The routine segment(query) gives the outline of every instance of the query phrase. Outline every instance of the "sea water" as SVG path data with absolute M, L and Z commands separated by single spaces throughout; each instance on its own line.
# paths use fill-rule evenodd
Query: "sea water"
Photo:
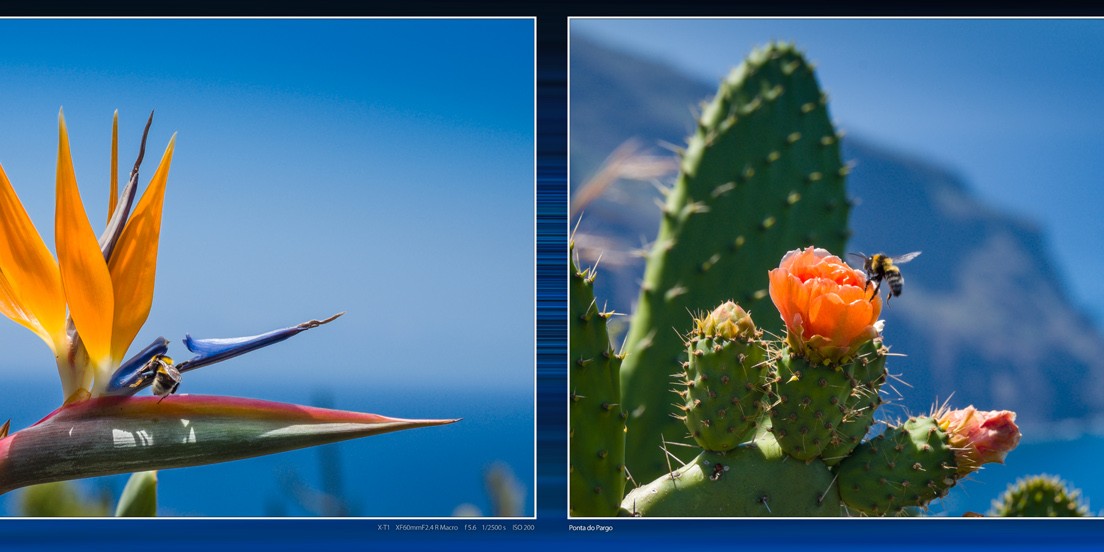
M 1104 515 L 1104 472 L 1100 471 L 1101 460 L 1104 456 L 1104 436 L 1095 431 L 1079 430 L 1075 432 L 1057 431 L 1033 431 L 1024 429 L 1025 438 L 1016 449 L 1009 453 L 1004 464 L 987 464 L 982 469 L 959 482 L 944 499 L 933 504 L 929 514 L 936 515 L 961 516 L 967 512 L 986 514 L 991 510 L 993 501 L 1001 496 L 1009 485 L 1026 476 L 1045 474 L 1060 477 L 1071 490 L 1076 489 L 1081 491 L 1083 502 L 1088 503 L 1090 516 Z

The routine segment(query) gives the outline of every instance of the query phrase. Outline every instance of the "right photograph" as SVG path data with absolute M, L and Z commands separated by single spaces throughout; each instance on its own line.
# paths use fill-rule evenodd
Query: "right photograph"
M 1104 450 L 1104 228 L 1104 19 L 656 19 L 574 18 L 569 21 L 569 517 L 1089 517 L 1102 515 L 1104 484 L 1096 459 Z

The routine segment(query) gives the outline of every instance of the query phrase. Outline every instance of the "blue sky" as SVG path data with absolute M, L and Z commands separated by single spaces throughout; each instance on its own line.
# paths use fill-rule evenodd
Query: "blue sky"
M 985 200 L 1043 227 L 1073 294 L 1100 320 L 1104 319 L 1104 286 L 1098 285 L 1104 269 L 1104 257 L 1097 255 L 1104 233 L 1104 100 L 1104 20 L 956 20 L 906 19 L 828 20 L 772 19 L 594 20 L 574 19 L 570 30 L 668 62 L 707 82 L 717 82 L 754 47 L 772 40 L 794 41 L 816 63 L 821 84 L 830 94 L 832 115 L 844 129 L 887 148 L 919 156 L 955 170 Z
M 156 109 L 141 183 L 147 183 L 173 131 L 179 134 L 167 193 L 153 312 L 131 351 L 162 335 L 175 341 L 170 353 L 187 358 L 179 341 L 187 332 L 199 338 L 250 335 L 347 310 L 340 320 L 259 352 L 186 375 L 180 392 L 209 393 L 248 389 L 250 381 L 273 380 L 301 389 L 478 390 L 532 400 L 534 375 L 534 231 L 534 23 L 530 20 L 186 20 L 0 20 L 0 161 L 51 250 L 58 109 L 64 107 L 82 195 L 96 229 L 105 224 L 112 111 L 120 110 L 120 174 L 129 172 L 148 111 Z M 48 350 L 35 336 L 15 324 L 0 319 L 4 378 L 57 379 Z

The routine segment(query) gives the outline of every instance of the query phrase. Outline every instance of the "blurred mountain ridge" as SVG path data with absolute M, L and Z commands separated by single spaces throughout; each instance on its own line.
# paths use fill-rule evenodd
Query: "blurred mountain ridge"
M 902 269 L 906 279 L 904 294 L 883 310 L 886 340 L 894 352 L 908 356 L 891 358 L 890 370 L 908 384 L 895 383 L 902 396 L 885 412 L 892 418 L 925 411 L 951 397 L 951 405 L 1016 410 L 1025 433 L 1058 423 L 1075 424 L 1102 420 L 1104 410 L 1104 337 L 1067 291 L 1041 228 L 1025 217 L 1012 215 L 980 201 L 963 179 L 933 163 L 848 135 L 843 141 L 843 157 L 856 165 L 848 180 L 849 195 L 857 201 L 851 216 L 852 239 L 848 250 L 897 255 L 920 249 L 924 253 Z M 701 82 L 667 65 L 626 53 L 576 33 L 570 39 L 570 184 L 573 201 L 618 147 L 634 139 L 640 153 L 674 159 L 671 146 L 682 146 L 692 131 L 698 106 L 712 98 L 718 83 Z M 596 291 L 600 302 L 622 313 L 632 313 L 643 271 L 643 260 L 634 252 L 647 247 L 659 228 L 658 189 L 640 176 L 609 181 L 599 196 L 580 209 L 576 242 L 585 263 L 601 258 Z M 671 185 L 675 173 L 655 176 L 660 185 Z M 734 67 L 747 52 L 733 52 Z

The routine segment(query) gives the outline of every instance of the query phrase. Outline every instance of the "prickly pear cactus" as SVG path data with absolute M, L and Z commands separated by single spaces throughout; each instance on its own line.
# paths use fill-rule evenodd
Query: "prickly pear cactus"
M 690 463 L 646 485 L 636 488 L 628 494 L 622 504 L 622 515 L 657 517 L 812 517 L 841 515 L 841 505 L 833 474 L 821 461 L 805 463 L 784 460 L 783 453 L 771 436 L 763 433 L 752 442 L 725 453 L 704 451 Z
M 991 515 L 1003 517 L 1084 517 L 1090 514 L 1087 506 L 1081 502 L 1081 494 L 1079 490 L 1070 490 L 1062 480 L 1056 477 L 1047 475 L 1039 475 L 1020 479 L 1010 486 L 1001 498 L 994 502 Z
M 627 358 L 622 368 L 623 400 L 630 417 L 626 456 L 629 469 L 638 480 L 651 480 L 667 471 L 660 443 L 682 439 L 685 433 L 669 397 L 669 375 L 685 358 L 685 347 L 674 329 L 684 326 L 686 314 L 733 297 L 753 314 L 764 313 L 759 322 L 768 332 L 779 333 L 782 324 L 767 314 L 774 312 L 767 297 L 767 272 L 786 251 L 811 244 L 842 251 L 847 235 L 848 204 L 844 187 L 845 168 L 840 159 L 838 139 L 812 67 L 792 45 L 774 44 L 755 52 L 722 83 L 714 100 L 705 108 L 681 161 L 680 174 L 664 205 L 659 235 L 649 255 L 642 289 L 626 343 Z
M 1013 411 L 942 407 L 930 416 L 913 418 L 864 443 L 881 404 L 888 348 L 881 343 L 881 299 L 872 295 L 867 277 L 829 250 L 841 251 L 846 237 L 847 207 L 837 141 L 811 68 L 791 46 L 773 45 L 757 51 L 725 81 L 712 104 L 706 108 L 683 159 L 680 176 L 666 203 L 659 237 L 649 257 L 639 303 L 627 340 L 624 364 L 610 346 L 604 316 L 593 299 L 593 273 L 571 266 L 570 493 L 572 515 L 695 516 L 781 516 L 900 515 L 920 509 L 986 463 L 1002 461 L 1021 439 Z M 727 301 L 687 328 L 687 315 L 733 296 L 745 307 Z M 629 472 L 638 486 L 617 502 Z M 630 413 L 627 443 L 623 410 Z M 750 311 L 758 312 L 759 328 L 751 319 Z
M 821 453 L 821 458 L 830 466 L 836 465 L 851 453 L 859 444 L 874 423 L 876 409 L 884 403 L 880 390 L 887 378 L 886 357 L 888 350 L 882 343 L 882 339 L 875 339 L 861 349 L 855 362 L 851 363 L 850 384 L 851 391 L 844 403 L 844 417 L 828 444 Z
M 774 401 L 770 411 L 773 433 L 783 451 L 799 460 L 806 461 L 818 457 L 834 438 L 843 420 L 846 409 L 844 403 L 852 391 L 850 375 L 842 367 L 814 365 L 784 349 L 778 360 L 778 376 L 772 389 Z
M 570 438 L 570 506 L 572 516 L 614 516 L 623 497 L 626 478 L 624 462 L 625 417 L 620 406 L 620 381 L 619 374 L 622 358 L 611 348 L 606 322 L 611 314 L 602 311 L 596 303 L 592 288 L 595 275 L 592 270 L 579 270 L 573 261 L 569 259 L 570 271 Z
M 852 455 L 840 462 L 838 471 L 840 494 L 845 504 L 854 511 L 880 516 L 897 514 L 907 507 L 923 506 L 935 498 L 944 496 L 958 479 L 955 455 L 947 436 L 933 417 L 924 416 L 913 418 L 858 446 Z
M 684 389 L 676 391 L 682 401 L 682 418 L 691 435 L 705 451 L 727 451 L 750 438 L 764 412 L 763 402 L 768 384 L 769 365 L 761 330 L 757 330 L 749 314 L 730 300 L 708 315 L 695 320 L 695 328 L 687 342 L 689 359 L 683 366 Z

